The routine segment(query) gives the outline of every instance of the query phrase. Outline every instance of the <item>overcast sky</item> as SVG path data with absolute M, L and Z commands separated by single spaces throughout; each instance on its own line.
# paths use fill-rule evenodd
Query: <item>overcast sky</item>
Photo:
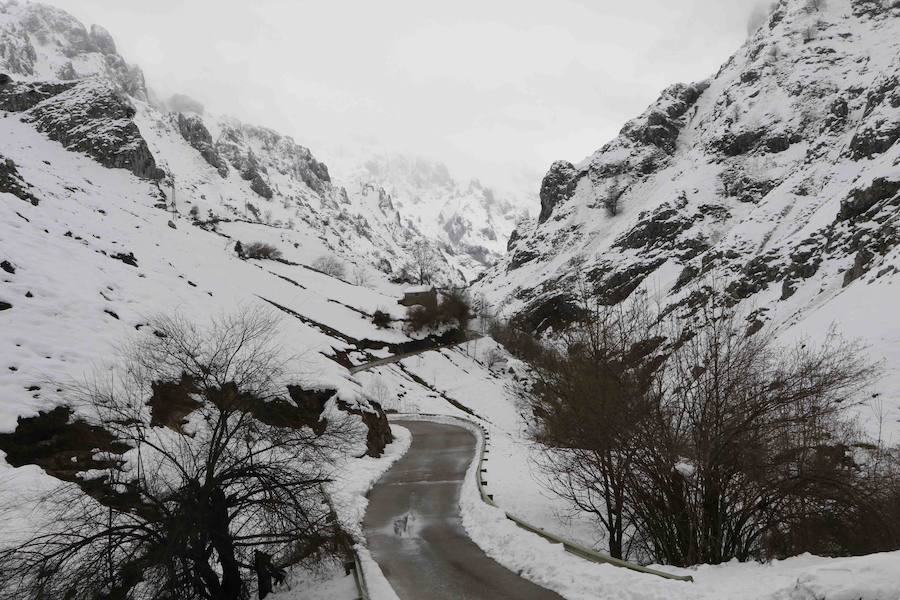
M 241 0 L 49 0 L 79 17 L 87 25 L 98 22 L 111 32 L 126 59 L 143 67 L 149 85 L 164 97 L 181 91 L 203 102 L 208 109 L 279 129 L 316 151 L 317 145 L 348 146 L 374 141 L 388 148 L 444 160 L 456 174 L 501 182 L 526 169 L 540 176 L 554 159 L 581 160 L 616 134 L 626 120 L 638 114 L 670 83 L 707 78 L 743 41 L 754 0 L 461 0 L 436 2 L 431 0 Z

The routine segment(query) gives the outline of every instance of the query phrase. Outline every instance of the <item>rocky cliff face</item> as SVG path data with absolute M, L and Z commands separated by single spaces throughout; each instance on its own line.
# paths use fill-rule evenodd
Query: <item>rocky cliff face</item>
M 142 100 L 147 100 L 147 89 L 141 69 L 127 64 L 118 53 L 112 37 L 104 28 L 94 24 L 89 30 L 76 19 L 64 11 L 44 4 L 8 0 L 0 3 L 0 73 L 5 73 L 19 80 L 37 81 L 56 80 L 72 80 L 99 75 L 112 84 L 117 91 Z
M 618 302 L 643 287 L 664 305 L 688 313 L 705 287 L 714 281 L 747 316 L 749 333 L 765 327 L 784 337 L 816 335 L 838 320 L 850 336 L 862 336 L 875 358 L 900 364 L 898 315 L 900 274 L 900 6 L 895 2 L 836 0 L 818 3 L 784 0 L 775 5 L 766 22 L 706 82 L 669 86 L 645 112 L 625 125 L 618 136 L 580 163 L 557 162 L 549 169 L 540 191 L 539 221 L 522 223 L 510 238 L 508 255 L 476 286 L 512 315 L 541 331 L 560 324 L 572 310 L 572 281 L 577 273 L 585 275 L 608 302 Z M 900 378 L 893 374 L 884 386 L 900 398 Z
M 0 88 L 0 109 L 21 113 L 22 120 L 34 124 L 35 128 L 71 150 L 88 154 L 105 166 L 112 168 L 124 168 L 143 178 L 160 179 L 163 175 L 133 119 L 136 111 L 132 104 L 107 81 L 98 77 L 81 81 L 62 83 L 10 83 Z

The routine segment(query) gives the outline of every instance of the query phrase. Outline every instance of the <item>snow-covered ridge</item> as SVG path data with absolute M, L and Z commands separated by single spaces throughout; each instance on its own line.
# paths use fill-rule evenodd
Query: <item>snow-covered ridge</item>
M 462 182 L 453 177 L 444 164 L 385 152 L 366 156 L 360 163 L 341 170 L 338 176 L 352 199 L 373 194 L 378 196 L 379 204 L 396 210 L 402 226 L 435 240 L 465 261 L 467 275 L 471 280 L 483 267 L 499 260 L 506 251 L 506 242 L 521 213 L 512 202 L 477 180 Z
M 112 36 L 101 26 L 93 24 L 89 30 L 75 18 L 63 10 L 45 4 L 8 0 L 0 3 L 0 72 L 16 75 L 17 79 L 31 81 L 74 80 L 90 76 L 99 75 L 115 84 L 119 91 L 146 101 L 148 94 L 143 74 L 139 68 L 128 64 L 118 53 Z
M 447 217 L 446 229 L 423 227 L 411 204 L 408 211 L 373 197 L 374 180 L 361 185 L 354 179 L 343 185 L 333 182 L 326 165 L 290 137 L 268 128 L 247 124 L 226 116 L 206 113 L 200 103 L 180 95 L 166 100 L 156 99 L 145 83 L 141 70 L 122 59 L 110 34 L 98 26 L 87 28 L 66 12 L 47 5 L 9 0 L 0 3 L 0 72 L 14 81 L 4 89 L 6 110 L 25 112 L 46 132 L 72 149 L 86 152 L 108 166 L 128 168 L 140 176 L 159 180 L 166 202 L 184 214 L 194 207 L 206 219 L 246 219 L 286 230 L 304 229 L 324 239 L 327 250 L 356 265 L 374 266 L 389 277 L 400 279 L 414 242 L 426 235 L 437 251 L 437 280 L 459 285 L 471 279 L 498 256 L 497 241 L 505 239 L 512 225 L 505 216 L 494 216 L 489 192 L 475 189 L 465 195 L 466 205 Z M 72 130 L 89 121 L 96 132 L 86 143 L 84 134 L 74 141 L 58 130 Z M 418 196 L 440 196 L 446 192 L 439 182 L 431 181 L 416 189 Z M 51 110 L 55 117 L 53 126 L 41 127 Z M 436 218 L 429 201 L 425 221 Z M 72 127 L 59 127 L 60 120 L 68 121 Z M 32 96 L 44 103 L 36 108 Z M 442 201 L 461 196 L 457 191 Z
M 588 277 L 609 302 L 618 302 L 643 286 L 664 304 L 689 312 L 696 303 L 699 283 L 713 280 L 729 294 L 747 320 L 748 334 L 767 328 L 785 340 L 823 335 L 833 323 L 846 335 L 863 339 L 874 361 L 884 361 L 887 373 L 877 390 L 887 409 L 886 421 L 892 429 L 900 428 L 900 325 L 900 149 L 900 11 L 896 2 L 849 0 L 782 0 L 745 44 L 707 81 L 670 86 L 647 110 L 624 126 L 619 135 L 580 163 L 556 162 L 543 180 L 539 220 L 525 222 L 511 235 L 509 255 L 476 285 L 510 316 L 514 314 L 539 331 L 558 324 L 571 309 L 571 281 L 578 272 Z

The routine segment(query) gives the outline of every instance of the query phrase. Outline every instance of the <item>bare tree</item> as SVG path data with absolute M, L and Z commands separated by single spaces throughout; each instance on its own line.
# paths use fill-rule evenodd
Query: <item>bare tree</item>
M 432 282 L 438 262 L 438 256 L 436 251 L 428 241 L 424 239 L 419 239 L 410 248 L 411 269 L 420 285 L 424 285 Z
M 847 552 L 852 548 L 883 548 L 900 540 L 881 488 L 898 489 L 896 474 L 882 468 L 880 477 L 864 476 L 847 451 L 860 438 L 844 414 L 849 401 L 875 373 L 856 347 L 832 336 L 815 349 L 802 344 L 785 349 L 775 346 L 770 335 L 746 335 L 746 326 L 721 295 L 712 291 L 690 320 L 658 315 L 637 297 L 614 307 L 582 300 L 591 296 L 588 286 L 580 296 L 578 320 L 553 343 L 538 350 L 526 345 L 537 383 L 530 395 L 537 422 L 535 437 L 546 449 L 540 461 L 550 489 L 598 520 L 608 538 L 610 554 L 684 565 L 783 555 L 787 551 Z M 858 528 L 876 532 L 868 544 L 844 531 Z
M 363 265 L 358 265 L 354 267 L 352 275 L 354 284 L 360 286 L 369 286 L 369 277 L 367 269 Z
M 493 318 L 492 306 L 484 293 L 477 293 L 472 300 L 472 310 L 474 317 L 479 319 L 480 331 L 483 336 L 486 332 L 490 322 Z
M 284 354 L 275 341 L 279 322 L 268 313 L 247 312 L 214 320 L 205 330 L 179 317 L 162 317 L 127 349 L 125 362 L 113 377 L 70 388 L 80 401 L 79 414 L 113 442 L 119 453 L 105 458 L 106 473 L 80 476 L 43 499 L 48 519 L 33 537 L 0 551 L 0 598 L 128 599 L 246 599 L 256 577 L 262 597 L 283 574 L 282 568 L 326 550 L 333 534 L 320 487 L 328 478 L 330 460 L 346 449 L 351 422 L 321 421 L 284 397 L 286 379 Z
M 547 449 L 538 462 L 547 480 L 549 489 L 569 502 L 574 508 L 591 514 L 603 529 L 611 556 L 619 558 L 627 557 L 626 534 L 633 526 L 627 504 L 631 468 L 641 447 L 640 434 L 641 420 L 647 417 L 649 400 L 647 392 L 654 380 L 656 365 L 654 351 L 663 340 L 654 335 L 655 324 L 644 303 L 638 299 L 613 308 L 582 297 L 580 319 L 562 335 L 562 348 L 548 347 L 531 359 L 538 390 L 532 397 L 532 407 L 537 419 L 536 438 Z
M 346 272 L 346 268 L 343 262 L 333 255 L 322 255 L 314 261 L 313 266 L 316 269 L 332 277 L 341 278 L 345 277 Z
M 378 403 L 380 406 L 385 407 L 393 403 L 393 395 L 389 386 L 382 376 L 377 376 L 369 381 L 365 388 L 366 396 L 371 400 Z
M 803 528 L 807 509 L 823 516 L 830 505 L 857 511 L 860 507 L 853 467 L 845 461 L 842 448 L 852 437 L 843 411 L 851 396 L 870 380 L 874 370 L 861 359 L 860 349 L 833 336 L 814 349 L 804 345 L 779 349 L 768 335 L 746 335 L 746 325 L 722 298 L 713 294 L 691 323 L 671 323 L 668 333 L 671 345 L 654 393 L 649 418 L 641 421 L 641 436 L 645 450 L 632 467 L 629 491 L 637 535 L 648 555 L 679 565 L 765 558 L 764 537 L 779 531 L 788 535 Z

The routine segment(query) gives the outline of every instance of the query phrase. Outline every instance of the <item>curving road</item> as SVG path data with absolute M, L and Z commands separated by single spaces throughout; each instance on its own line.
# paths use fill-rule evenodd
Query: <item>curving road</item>
M 467 429 L 457 426 L 419 421 L 393 421 L 412 432 L 412 444 L 407 453 L 395 463 L 371 490 L 364 525 L 370 551 L 401 600 L 562 600 L 561 596 L 519 577 L 491 559 L 466 535 L 459 512 L 460 491 L 468 467 L 476 453 L 476 438 Z

